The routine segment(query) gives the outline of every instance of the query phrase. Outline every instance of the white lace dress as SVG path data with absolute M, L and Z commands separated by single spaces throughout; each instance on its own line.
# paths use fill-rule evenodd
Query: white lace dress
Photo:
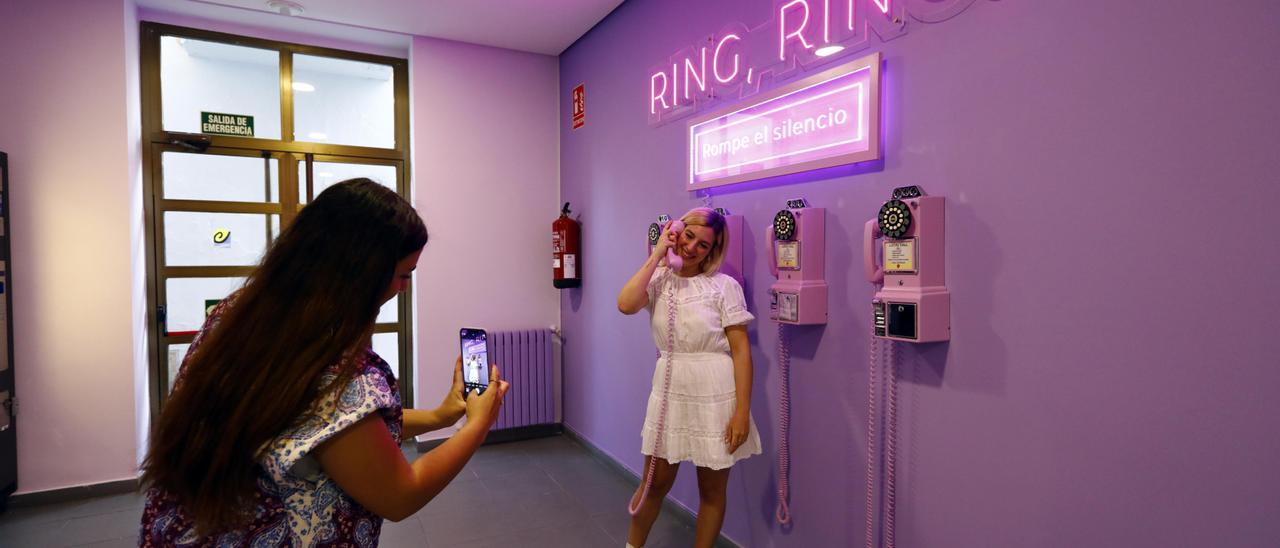
M 724 433 L 736 407 L 736 387 L 729 345 L 724 331 L 725 327 L 750 323 L 755 317 L 747 310 L 741 286 L 731 277 L 722 273 L 685 278 L 675 275 L 668 267 L 658 267 L 647 286 L 652 335 L 662 354 L 657 361 L 642 434 L 642 454 L 653 456 L 662 402 L 668 340 L 668 305 L 670 292 L 674 292 L 677 314 L 671 380 L 662 446 L 658 456 L 671 462 L 692 461 L 696 466 L 718 469 L 730 467 L 736 461 L 761 452 L 761 444 L 754 420 L 749 420 L 749 438 L 731 455 L 724 440 Z

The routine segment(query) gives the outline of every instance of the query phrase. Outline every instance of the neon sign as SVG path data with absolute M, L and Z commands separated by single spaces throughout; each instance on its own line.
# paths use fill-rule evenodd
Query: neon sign
M 689 125 L 688 189 L 692 190 L 826 167 L 876 159 L 880 157 L 880 133 L 879 100 L 881 55 L 877 53 L 771 91 L 760 100 L 746 107 L 737 106 L 693 120 Z
M 735 94 L 743 98 L 756 94 L 763 82 L 783 78 L 802 68 L 814 68 L 870 47 L 872 33 L 884 42 L 907 33 L 907 17 L 925 23 L 938 23 L 954 17 L 977 0 L 774 0 L 771 20 L 754 28 L 733 22 L 697 45 L 684 48 L 649 70 L 647 79 L 648 119 L 650 124 L 657 125 L 692 114 L 709 101 Z

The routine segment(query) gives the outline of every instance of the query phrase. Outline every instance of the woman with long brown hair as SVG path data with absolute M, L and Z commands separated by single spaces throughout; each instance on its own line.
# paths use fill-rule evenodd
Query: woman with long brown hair
M 141 479 L 147 488 L 140 542 L 143 546 L 377 545 L 383 517 L 397 521 L 418 511 L 452 480 L 479 446 L 493 422 L 507 387 L 493 368 L 491 390 L 463 399 L 460 358 L 454 369 L 454 386 L 435 410 L 402 409 L 396 381 L 387 363 L 372 351 L 370 341 L 379 307 L 407 286 L 427 238 L 426 228 L 410 204 L 392 191 L 367 179 L 353 179 L 324 190 L 279 236 L 243 287 L 214 309 L 192 345 L 153 432 Z M 409 464 L 400 449 L 401 439 L 452 425 L 465 414 L 466 425 L 438 448 Z

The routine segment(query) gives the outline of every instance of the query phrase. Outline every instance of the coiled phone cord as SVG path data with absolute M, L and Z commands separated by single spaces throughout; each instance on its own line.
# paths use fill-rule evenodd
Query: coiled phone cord
M 653 484 L 656 462 L 661 452 L 665 434 L 665 421 L 667 414 L 669 390 L 671 380 L 675 339 L 676 315 L 676 304 L 674 280 L 669 279 L 667 290 L 667 314 L 668 318 L 667 331 L 667 352 L 661 402 L 656 432 L 653 452 L 646 470 L 643 488 L 638 497 L 630 502 L 628 508 L 630 515 L 635 516 L 639 511 Z
M 868 417 L 866 433 L 866 450 L 867 454 L 866 477 L 866 548 L 876 548 L 875 535 L 875 521 L 876 509 L 874 497 L 875 489 L 875 475 L 877 436 L 878 425 L 877 418 L 880 373 L 879 364 L 879 356 L 881 352 L 879 339 L 872 337 L 870 343 L 869 367 L 868 376 Z
M 897 343 L 889 340 L 887 351 L 888 370 L 887 374 L 886 421 L 885 450 L 885 478 L 884 535 L 886 548 L 895 548 L 896 486 L 896 456 L 897 434 Z
M 785 330 L 783 322 L 778 322 L 778 363 L 780 375 L 779 420 L 779 436 L 780 442 L 779 457 L 778 500 L 775 517 L 780 525 L 790 524 L 791 518 L 788 505 L 789 491 L 789 434 L 788 436 L 790 413 L 789 388 L 789 370 L 790 362 L 789 349 L 785 340 Z
M 879 384 L 883 379 L 887 393 L 885 397 L 884 472 L 882 523 L 882 532 L 885 548 L 894 548 L 896 544 L 895 533 L 896 507 L 897 396 L 897 342 L 890 340 L 885 342 L 882 350 L 881 340 L 873 337 L 870 346 L 868 399 L 866 525 L 866 547 L 873 548 L 877 546 L 875 534 L 875 517 L 877 513 L 875 492 L 878 421 L 877 416 L 880 388 Z M 882 371 L 880 360 L 882 354 L 886 354 L 886 371 Z

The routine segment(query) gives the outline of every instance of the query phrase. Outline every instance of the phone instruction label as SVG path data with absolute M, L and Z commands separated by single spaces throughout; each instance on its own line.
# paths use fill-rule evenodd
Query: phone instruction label
M 907 240 L 885 241 L 883 245 L 884 269 L 887 272 L 916 272 L 915 261 L 916 254 L 915 249 L 915 239 Z
M 790 242 L 776 242 L 777 252 L 777 265 L 779 269 L 795 270 L 800 268 L 800 250 L 798 241 Z

